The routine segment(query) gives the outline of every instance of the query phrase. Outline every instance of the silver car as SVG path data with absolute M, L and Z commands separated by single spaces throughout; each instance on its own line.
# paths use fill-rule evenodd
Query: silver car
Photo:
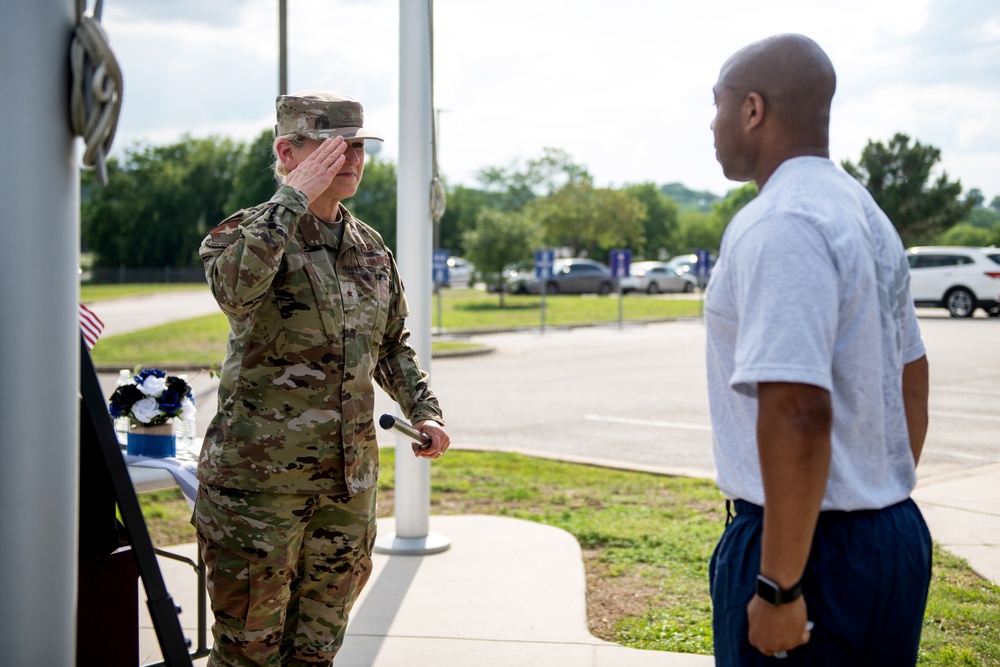
M 449 277 L 448 281 L 443 284 L 444 287 L 460 286 L 465 287 L 471 287 L 473 283 L 475 274 L 475 266 L 470 262 L 462 257 L 450 256 L 447 261 Z
M 713 267 L 716 260 L 715 254 L 709 254 L 707 266 L 700 277 L 698 274 L 698 254 L 690 253 L 692 254 L 679 255 L 669 259 L 666 264 L 680 275 L 688 274 L 695 279 L 697 285 L 704 288 L 707 284 Z
M 673 292 L 692 292 L 698 283 L 696 277 L 689 272 L 680 274 L 664 262 L 654 261 L 643 261 L 630 264 L 629 276 L 621 279 L 622 292 L 638 291 L 653 294 Z

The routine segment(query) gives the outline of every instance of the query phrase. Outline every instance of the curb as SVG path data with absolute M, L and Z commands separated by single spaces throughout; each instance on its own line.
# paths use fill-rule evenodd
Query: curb
M 480 347 L 460 350 L 444 351 L 432 354 L 432 359 L 469 357 L 489 354 L 495 352 L 495 347 L 486 345 Z M 163 364 L 152 363 L 143 365 L 144 368 L 156 368 L 168 372 L 179 372 L 188 373 L 207 372 L 209 368 L 205 367 L 177 364 Z M 107 374 L 117 374 L 123 366 L 103 364 L 94 366 L 96 373 Z

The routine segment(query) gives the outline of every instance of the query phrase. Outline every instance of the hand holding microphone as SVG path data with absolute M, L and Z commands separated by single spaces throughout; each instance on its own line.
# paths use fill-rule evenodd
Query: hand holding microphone
M 386 430 L 394 431 L 396 434 L 406 438 L 418 445 L 420 449 L 424 450 L 430 447 L 431 443 L 431 437 L 416 430 L 412 425 L 389 414 L 383 414 L 379 420 L 380 427 Z
M 389 414 L 383 414 L 379 420 L 380 426 L 384 429 L 393 431 L 414 443 L 413 448 L 414 456 L 433 459 L 439 458 L 450 447 L 450 438 L 442 426 L 433 420 L 425 420 L 418 422 L 415 427 Z

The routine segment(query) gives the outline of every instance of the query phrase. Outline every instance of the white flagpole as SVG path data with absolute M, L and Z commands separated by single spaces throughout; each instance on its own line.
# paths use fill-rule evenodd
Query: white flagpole
M 0 508 L 0 592 L 0 662 L 11 665 L 71 665 L 75 663 L 77 559 L 79 378 L 80 327 L 78 318 L 79 194 L 76 152 L 69 121 L 69 46 L 75 19 L 74 0 L 36 0 L 32 2 L 5 3 L 0 35 L 6 60 L 0 70 L 0 155 L 4 156 L 0 187 L 0 198 L 4 203 L 0 267 L 0 364 L 6 380 L 0 384 Z
M 422 367 L 430 373 L 431 363 L 431 269 L 433 228 L 431 209 L 432 158 L 431 35 L 431 0 L 400 0 L 400 72 L 400 119 L 397 200 L 397 249 L 399 270 L 405 286 L 410 313 L 407 322 L 411 335 L 410 341 L 417 353 Z M 430 460 L 413 457 L 409 441 L 397 437 L 395 472 L 395 532 L 377 540 L 376 550 L 382 553 L 405 554 L 429 554 L 444 551 L 450 546 L 450 539 L 429 532 L 430 496 Z

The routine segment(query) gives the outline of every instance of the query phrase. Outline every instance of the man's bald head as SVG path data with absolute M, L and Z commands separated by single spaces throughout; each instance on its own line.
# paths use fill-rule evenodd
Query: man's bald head
M 815 42 L 801 35 L 781 34 L 748 45 L 729 58 L 723 66 L 714 89 L 719 110 L 713 126 L 720 162 L 733 180 L 765 179 L 782 160 L 799 155 L 828 155 L 830 110 L 836 83 L 834 68 L 829 58 Z
M 787 130 L 813 134 L 821 129 L 824 135 L 828 135 L 830 108 L 836 85 L 836 77 L 832 63 L 823 50 L 813 40 L 801 35 L 783 33 L 746 46 L 731 57 L 723 66 L 718 84 L 732 88 L 740 97 L 752 92 L 758 92 Z

